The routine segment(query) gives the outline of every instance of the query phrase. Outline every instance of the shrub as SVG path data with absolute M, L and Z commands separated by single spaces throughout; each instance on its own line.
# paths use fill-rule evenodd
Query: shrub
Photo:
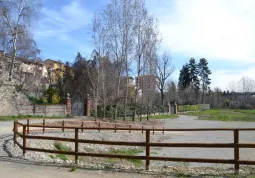
M 54 94 L 53 93 L 52 99 L 52 103 L 55 104 L 59 104 L 61 100 L 61 98 L 58 93 Z
M 228 108 L 230 106 L 231 100 L 227 99 L 224 101 L 224 106 Z
M 178 109 L 179 112 L 192 111 L 197 111 L 201 110 L 201 106 L 199 105 L 180 105 L 179 104 Z

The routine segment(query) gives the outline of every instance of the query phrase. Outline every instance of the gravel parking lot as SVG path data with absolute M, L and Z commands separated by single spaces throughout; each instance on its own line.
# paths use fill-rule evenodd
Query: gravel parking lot
M 179 131 L 177 132 L 165 132 L 163 139 L 157 141 L 166 142 L 171 142 L 178 143 L 182 142 L 193 143 L 191 142 L 200 143 L 233 143 L 233 131 L 216 131 L 209 131 L 183 132 Z M 160 148 L 158 149 L 153 149 L 152 155 L 159 156 L 179 157 L 200 158 L 232 159 L 234 154 L 234 149 L 201 148 Z M 165 128 L 248 128 L 255 127 L 255 123 L 241 122 L 227 122 L 215 121 L 197 120 L 196 117 L 190 116 L 181 116 L 177 119 L 166 119 L 159 121 Z M 151 161 L 151 166 L 154 167 L 163 168 L 179 166 L 192 168 L 199 167 L 208 167 L 219 169 L 233 167 L 233 165 L 217 164 L 186 163 L 172 162 L 165 162 Z M 6 169 L 0 167 L 1 175 L 9 169 L 14 169 L 16 164 L 18 170 L 27 166 L 22 163 L 9 164 L 5 164 L 7 159 L 12 161 L 9 162 L 16 162 L 13 158 L 9 158 L 7 153 L 2 149 L 5 147 L 1 147 L 0 154 L 0 166 L 3 165 Z M 245 143 L 251 142 L 254 143 L 255 139 L 254 132 L 241 131 L 240 136 L 240 142 Z M 255 160 L 255 149 L 240 149 L 240 159 Z M 1 122 L 0 129 L 0 136 L 7 134 L 11 134 L 12 132 L 13 122 Z M 157 140 L 163 133 L 156 133 L 155 135 L 151 135 L 152 140 Z M 35 172 L 41 172 L 40 166 L 33 168 Z M 99 172 L 99 174 L 95 173 L 95 177 L 103 177 L 103 173 Z M 3 143 L 0 138 L 0 144 L 3 145 Z M 50 171 L 54 171 L 54 169 L 50 168 Z M 139 154 L 144 155 L 144 152 Z M 148 177 L 148 174 L 143 176 Z M 47 169 L 44 166 L 43 169 Z M 115 173 L 113 173 L 114 178 Z M 133 136 L 132 134 L 131 140 Z M 134 175 L 136 177 L 138 176 Z M 139 176 L 144 177 L 140 175 Z

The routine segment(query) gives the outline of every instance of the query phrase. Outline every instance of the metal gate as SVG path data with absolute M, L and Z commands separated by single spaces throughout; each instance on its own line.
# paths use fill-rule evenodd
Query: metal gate
M 84 102 L 80 102 L 76 101 L 78 102 L 73 102 L 72 105 L 72 110 L 71 113 L 72 111 L 72 116 L 84 116 Z

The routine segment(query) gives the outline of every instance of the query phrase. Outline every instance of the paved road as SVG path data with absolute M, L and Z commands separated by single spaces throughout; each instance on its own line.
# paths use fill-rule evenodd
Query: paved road
M 174 119 L 164 120 L 164 124 L 165 128 L 255 128 L 255 122 L 230 122 L 214 121 L 198 120 L 193 116 L 186 116 L 182 115 L 179 119 Z M 174 142 L 178 143 L 182 142 L 191 143 L 193 142 L 198 143 L 233 143 L 233 131 L 207 131 L 205 132 L 197 131 L 195 132 L 177 132 L 165 133 L 170 135 L 170 139 L 167 140 L 170 142 Z M 164 148 L 156 155 L 176 157 L 197 158 L 204 158 L 227 159 L 233 159 L 234 155 L 234 149 L 224 148 Z M 240 142 L 246 143 L 249 142 L 255 143 L 255 131 L 241 131 L 240 134 Z M 255 149 L 240 149 L 240 159 L 255 160 Z M 218 167 L 227 166 L 231 166 L 233 165 L 211 164 L 207 164 L 189 163 L 188 166 L 213 166 Z M 178 165 L 181 163 L 153 162 L 154 165 L 162 164 L 165 165 Z

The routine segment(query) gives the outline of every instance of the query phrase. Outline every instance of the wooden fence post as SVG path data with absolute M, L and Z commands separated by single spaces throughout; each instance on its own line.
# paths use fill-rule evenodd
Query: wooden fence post
M 235 170 L 237 170 L 238 172 L 239 168 L 239 163 L 236 161 L 239 161 L 239 145 L 238 147 L 239 139 L 239 131 L 240 130 L 236 129 L 234 131 L 234 154 L 235 166 Z
M 150 130 L 147 129 L 146 132 L 146 157 L 149 157 L 150 155 L 150 145 L 149 147 L 150 139 Z M 146 170 L 149 170 L 150 162 L 150 160 L 146 160 Z
M 26 150 L 26 125 L 23 125 L 23 156 L 25 156 Z
M 62 122 L 62 132 L 64 132 L 64 119 Z
M 98 126 L 98 130 L 100 133 L 100 122 L 99 120 Z
M 79 132 L 78 128 L 75 128 L 75 164 L 79 163 L 78 162 L 78 154 L 77 156 L 78 150 L 78 145 L 79 147 L 78 142 L 78 130 Z
M 82 130 L 82 134 L 83 132 L 84 122 L 82 120 L 82 126 L 81 124 Z
M 43 119 L 43 135 L 45 132 L 45 119 Z
M 28 129 L 30 129 L 29 126 L 29 119 L 27 119 L 27 133 L 28 135 L 30 130 Z
M 16 146 L 17 138 L 17 121 L 14 121 L 14 126 L 13 131 L 14 135 L 13 136 L 14 146 Z

